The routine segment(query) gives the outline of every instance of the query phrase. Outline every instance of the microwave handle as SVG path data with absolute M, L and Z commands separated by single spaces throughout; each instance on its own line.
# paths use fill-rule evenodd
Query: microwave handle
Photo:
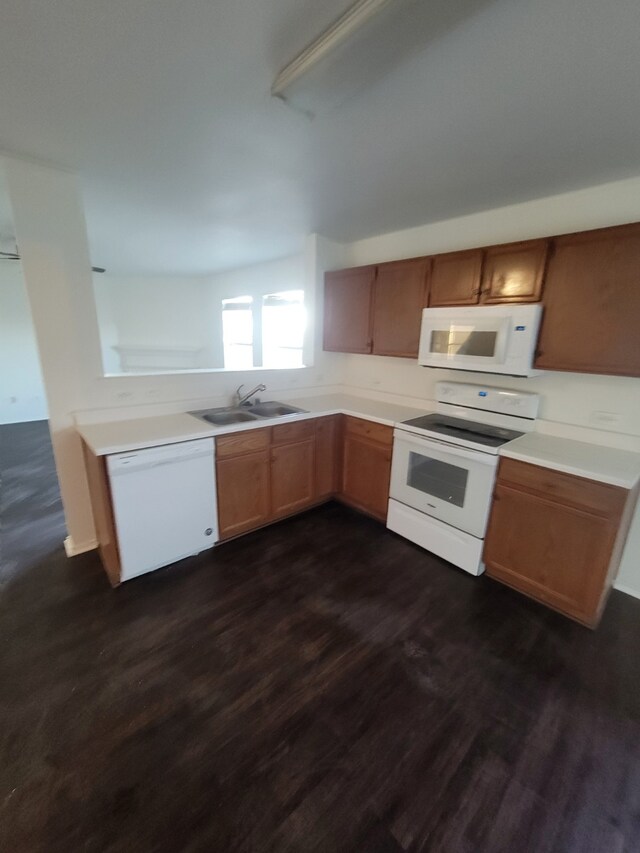
M 410 444 L 423 450 L 439 450 L 448 454 L 448 455 L 489 465 L 495 467 L 498 462 L 498 456 L 477 451 L 469 450 L 439 439 L 435 440 L 427 437 L 417 435 L 408 431 L 397 429 L 394 432 L 394 439 Z

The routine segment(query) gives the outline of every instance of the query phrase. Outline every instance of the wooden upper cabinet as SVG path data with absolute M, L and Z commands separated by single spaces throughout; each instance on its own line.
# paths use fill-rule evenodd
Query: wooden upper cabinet
M 488 248 L 485 252 L 480 299 L 481 303 L 523 303 L 540 301 L 550 240 L 542 239 L 495 246 Z
M 360 353 L 370 353 L 372 349 L 371 314 L 372 297 L 375 275 L 375 266 L 368 266 L 325 273 L 323 349 L 329 351 Z
M 564 236 L 555 239 L 546 277 L 543 318 L 535 366 L 540 369 L 589 373 L 640 376 L 640 223 Z
M 480 294 L 483 253 L 483 249 L 478 249 L 437 255 L 433 257 L 429 290 L 429 307 L 474 305 L 478 303 Z
M 417 358 L 422 314 L 422 310 L 426 305 L 426 288 L 430 260 L 426 258 L 415 259 L 382 264 L 377 267 L 374 291 L 373 324 L 373 354 Z

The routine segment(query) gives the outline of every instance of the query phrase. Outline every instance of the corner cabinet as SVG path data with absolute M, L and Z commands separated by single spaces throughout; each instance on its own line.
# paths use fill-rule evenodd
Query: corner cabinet
M 484 549 L 484 558 L 487 575 L 590 627 L 597 626 L 618 567 L 637 495 L 625 489 L 511 459 L 501 459 Z
M 543 317 L 535 366 L 539 369 L 640 377 L 640 223 L 569 235 L 556 238 L 546 280 Z

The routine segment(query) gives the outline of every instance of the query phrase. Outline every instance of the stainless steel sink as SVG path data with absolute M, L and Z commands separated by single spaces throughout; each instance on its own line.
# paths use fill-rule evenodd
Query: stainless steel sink
M 279 417 L 291 414 L 306 413 L 306 410 L 276 401 L 266 401 L 247 407 L 249 412 L 260 417 Z
M 214 425 L 222 426 L 254 421 L 300 413 L 305 413 L 305 410 L 276 401 L 269 401 L 249 406 L 237 407 L 233 408 L 225 407 L 189 412 L 189 414 Z
M 258 416 L 251 413 L 245 409 L 216 408 L 214 409 L 192 412 L 188 413 L 212 424 L 221 426 L 259 420 Z

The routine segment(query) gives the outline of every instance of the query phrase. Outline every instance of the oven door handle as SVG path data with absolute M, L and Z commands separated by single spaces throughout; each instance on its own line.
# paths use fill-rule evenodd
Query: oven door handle
M 395 441 L 411 445 L 422 450 L 438 450 L 443 453 L 494 467 L 498 464 L 498 455 L 490 454 L 479 451 L 469 450 L 439 439 L 433 439 L 426 437 L 416 435 L 403 430 L 395 429 L 394 436 Z

